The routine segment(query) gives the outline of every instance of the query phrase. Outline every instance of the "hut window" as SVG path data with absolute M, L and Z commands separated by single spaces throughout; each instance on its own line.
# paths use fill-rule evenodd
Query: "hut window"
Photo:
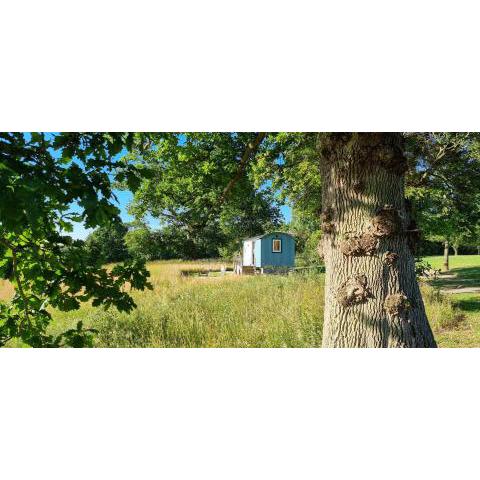
M 272 251 L 278 253 L 282 252 L 281 251 L 281 240 L 279 239 L 273 239 L 272 247 Z

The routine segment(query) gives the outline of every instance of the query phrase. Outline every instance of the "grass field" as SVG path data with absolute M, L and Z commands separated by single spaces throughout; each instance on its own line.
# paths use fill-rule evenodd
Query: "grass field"
M 81 318 L 85 325 L 99 330 L 95 342 L 97 347 L 317 347 L 321 345 L 323 314 L 323 274 L 308 275 L 239 277 L 233 275 L 209 277 L 180 276 L 181 270 L 205 268 L 220 268 L 220 263 L 150 262 L 149 267 L 154 291 L 132 293 L 139 308 L 129 315 L 85 306 L 78 312 L 53 312 L 52 333 L 59 333 L 74 326 Z M 440 347 L 480 347 L 480 294 L 441 295 L 437 289 L 423 284 L 422 289 L 429 319 Z M 480 256 L 458 256 L 451 260 L 452 273 L 457 273 L 459 282 L 475 279 L 476 285 L 480 285 Z M 3 281 L 0 285 L 0 294 L 4 299 L 11 295 L 11 287 Z M 441 257 L 430 257 L 426 259 L 435 268 L 442 263 Z M 16 342 L 10 346 L 21 346 Z
M 458 313 L 464 316 L 465 320 L 459 322 L 457 327 L 452 329 L 441 329 L 435 333 L 440 346 L 453 347 L 480 347 L 480 292 L 473 293 L 457 293 L 448 295 L 449 302 Z M 447 278 L 439 278 L 430 282 L 431 285 L 438 289 L 453 291 L 460 288 L 480 287 L 480 255 L 460 255 L 458 256 L 450 256 L 449 262 L 450 270 Z M 443 262 L 443 256 L 435 256 L 424 258 L 434 269 L 441 269 Z
M 460 255 L 458 256 L 451 256 L 449 260 L 450 274 L 447 278 L 440 278 L 432 282 L 432 284 L 443 289 L 448 289 L 470 287 L 480 287 L 480 255 Z M 436 257 L 425 257 L 425 260 L 436 269 L 441 269 L 443 262 L 443 257 L 438 256 Z

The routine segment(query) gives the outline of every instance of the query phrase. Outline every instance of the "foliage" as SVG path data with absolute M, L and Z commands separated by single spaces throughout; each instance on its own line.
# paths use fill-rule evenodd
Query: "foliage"
M 88 236 L 85 242 L 85 247 L 92 258 L 97 260 L 102 263 L 110 263 L 128 260 L 129 254 L 124 238 L 129 228 L 120 221 L 115 221 L 98 228 Z
M 69 331 L 54 338 L 46 333 L 51 318 L 50 307 L 65 311 L 78 309 L 81 302 L 91 301 L 94 306 L 114 306 L 121 311 L 130 312 L 136 304 L 123 287 L 127 281 L 135 288 L 144 289 L 147 285 L 148 272 L 140 262 L 133 261 L 109 271 L 103 267 L 98 259 L 92 259 L 82 242 L 74 241 L 64 233 L 72 232 L 74 222 L 83 222 L 86 227 L 103 227 L 118 219 L 119 210 L 115 205 L 115 196 L 111 186 L 114 181 L 122 182 L 134 190 L 147 172 L 139 170 L 141 166 L 117 158 L 123 149 L 142 149 L 146 137 L 134 134 L 78 133 L 44 134 L 0 133 L 0 190 L 2 194 L 0 205 L 0 276 L 9 280 L 15 288 L 15 294 L 10 303 L 0 303 L 0 346 L 16 337 L 31 346 L 52 346 L 88 344 L 91 331 L 82 331 L 82 324 L 78 324 L 75 333 Z
M 475 248 L 475 253 L 478 253 L 480 256 L 480 222 L 465 236 L 464 240 L 464 244 L 474 246 Z
M 321 211 L 322 182 L 320 172 L 320 162 L 317 151 L 318 133 L 293 132 L 268 134 L 266 141 L 268 145 L 265 149 L 265 153 L 258 158 L 255 170 L 257 177 L 257 181 L 271 181 L 274 189 L 277 193 L 281 203 L 289 202 L 294 208 L 296 216 L 304 224 L 309 224 L 310 231 L 318 229 L 318 221 Z
M 152 178 L 144 179 L 135 196 L 130 212 L 140 221 L 148 214 L 162 221 L 162 237 L 172 236 L 172 229 L 176 230 L 174 240 L 181 239 L 184 246 L 180 258 L 199 258 L 218 255 L 220 251 L 225 255 L 231 255 L 239 246 L 240 239 L 277 228 L 281 221 L 279 208 L 273 197 L 272 188 L 265 183 L 260 187 L 256 186 L 252 160 L 263 148 L 263 134 L 247 133 L 185 133 L 181 134 L 161 134 L 154 138 L 150 149 L 141 154 L 131 153 L 125 158 L 141 162 L 153 172 Z
M 215 252 L 215 244 L 209 244 L 205 237 L 197 238 L 196 244 L 189 238 L 184 230 L 172 225 L 168 225 L 164 226 L 160 229 L 154 230 L 145 225 L 140 225 L 129 230 L 125 236 L 125 241 L 129 254 L 135 258 L 139 258 L 151 261 L 161 259 L 167 260 L 172 259 L 187 259 L 191 258 L 196 254 L 205 258 L 214 256 Z
M 407 134 L 407 154 L 411 166 L 407 178 L 407 196 L 413 200 L 417 220 L 426 237 L 432 240 L 446 240 L 457 246 L 473 233 L 475 227 L 480 221 L 480 168 L 479 139 L 476 134 L 456 133 L 447 133 L 431 134 Z
M 155 232 L 153 231 L 145 225 L 141 225 L 131 229 L 125 234 L 124 240 L 127 250 L 130 256 L 148 261 L 160 258 L 159 239 Z
M 306 234 L 303 232 L 299 232 L 292 227 L 292 232 L 300 239 L 299 246 L 297 251 L 296 266 L 306 266 L 323 265 L 323 256 L 319 253 L 321 253 L 319 246 L 321 245 L 322 231 L 319 229 L 307 234 L 307 238 L 302 243 L 302 235 Z

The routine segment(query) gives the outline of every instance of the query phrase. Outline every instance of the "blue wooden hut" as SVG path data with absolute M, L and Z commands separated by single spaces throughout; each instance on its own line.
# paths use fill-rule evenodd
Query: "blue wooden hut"
M 243 240 L 243 245 L 241 259 L 241 273 L 254 273 L 257 268 L 263 272 L 264 269 L 274 269 L 280 267 L 286 268 L 289 267 L 294 267 L 295 261 L 295 239 L 291 234 L 283 232 L 273 232 Z

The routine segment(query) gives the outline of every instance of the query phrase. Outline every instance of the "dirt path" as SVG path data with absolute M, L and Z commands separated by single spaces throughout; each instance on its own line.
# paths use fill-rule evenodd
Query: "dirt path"
M 450 294 L 471 293 L 480 293 L 480 287 L 460 287 L 456 288 L 442 289 L 440 291 L 441 293 Z

